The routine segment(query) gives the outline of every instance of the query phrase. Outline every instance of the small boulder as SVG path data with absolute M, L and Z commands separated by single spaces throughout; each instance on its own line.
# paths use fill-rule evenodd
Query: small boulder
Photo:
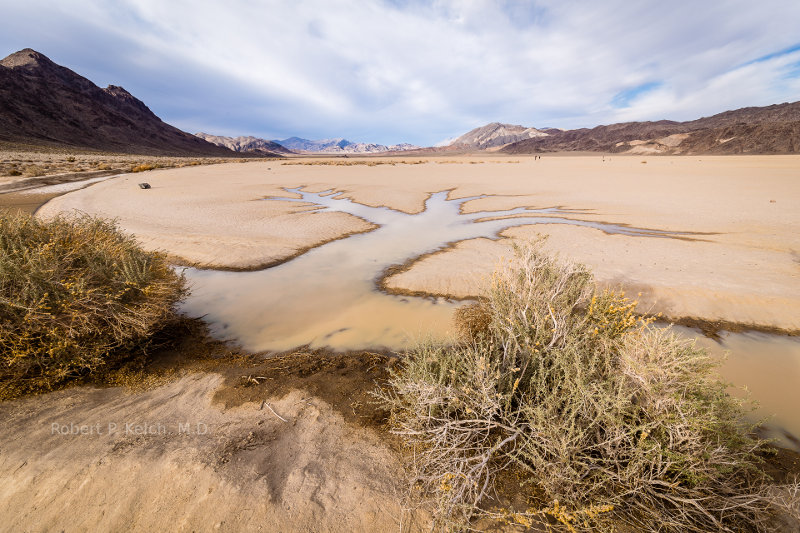
M 139 183 L 138 185 L 140 189 L 150 189 L 151 187 L 150 183 L 144 182 L 143 183 Z

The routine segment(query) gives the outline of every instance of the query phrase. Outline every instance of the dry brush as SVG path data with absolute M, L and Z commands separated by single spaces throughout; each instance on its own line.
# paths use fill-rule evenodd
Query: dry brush
M 151 336 L 175 318 L 175 305 L 187 292 L 184 278 L 170 267 L 164 255 L 143 251 L 132 237 L 121 232 L 113 222 L 87 216 L 59 217 L 49 221 L 41 221 L 27 215 L 0 213 L 0 366 L 0 397 L 8 397 L 35 390 L 49 390 L 73 378 L 108 369 L 127 355 L 130 350 L 147 343 Z
M 731 396 L 715 372 L 719 361 L 669 330 L 636 319 L 633 303 L 620 294 L 596 290 L 591 273 L 583 266 L 560 261 L 543 253 L 539 242 L 517 248 L 517 260 L 495 273 L 489 293 L 476 304 L 462 308 L 457 319 L 466 340 L 454 346 L 423 345 L 408 353 L 404 365 L 377 395 L 391 410 L 394 429 L 410 445 L 409 468 L 412 484 L 433 500 L 440 525 L 467 527 L 476 514 L 489 515 L 524 524 L 541 519 L 569 531 L 627 525 L 646 531 L 721 531 L 766 530 L 774 512 L 798 515 L 798 485 L 776 488 L 758 466 L 765 445 L 744 421 L 745 403 Z M 529 509 L 487 511 L 499 472 L 514 472 L 531 498 Z

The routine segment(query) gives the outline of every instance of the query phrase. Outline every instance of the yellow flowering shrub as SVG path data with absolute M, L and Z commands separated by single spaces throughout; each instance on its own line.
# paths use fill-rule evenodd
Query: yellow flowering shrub
M 143 251 L 131 236 L 125 235 L 111 222 L 87 216 L 63 217 L 44 222 L 28 215 L 0 213 L 0 398 L 35 390 L 48 390 L 72 378 L 86 375 L 106 367 L 125 355 L 125 351 L 146 342 L 151 335 L 174 317 L 174 304 L 186 295 L 185 279 L 171 268 L 162 254 Z

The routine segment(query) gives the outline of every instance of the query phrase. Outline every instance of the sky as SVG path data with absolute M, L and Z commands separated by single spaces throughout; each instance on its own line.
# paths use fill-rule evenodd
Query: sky
M 408 143 L 429 146 L 493 121 L 537 127 L 578 128 L 631 120 L 689 120 L 736 108 L 800 101 L 800 0 L 637 0 L 432 0 L 289 0 L 285 1 L 211 0 L 0 0 L 0 58 L 23 48 L 32 48 L 100 85 L 120 85 L 147 104 L 160 118 L 186 131 L 274 139 L 296 136 L 312 139 L 343 137 L 355 142 Z

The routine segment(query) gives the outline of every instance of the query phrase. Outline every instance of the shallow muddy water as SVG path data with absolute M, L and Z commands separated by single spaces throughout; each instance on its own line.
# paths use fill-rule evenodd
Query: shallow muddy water
M 194 316 L 204 315 L 215 336 L 234 340 L 250 351 L 282 351 L 305 345 L 341 350 L 378 348 L 401 349 L 422 339 L 445 341 L 450 337 L 452 311 L 458 304 L 441 299 L 390 295 L 378 290 L 376 283 L 386 268 L 443 248 L 447 243 L 480 237 L 494 238 L 503 229 L 524 224 L 569 224 L 593 227 L 609 233 L 655 238 L 675 237 L 683 234 L 615 224 L 592 222 L 568 218 L 585 212 L 556 207 L 524 208 L 463 214 L 460 206 L 479 197 L 448 199 L 448 191 L 433 193 L 426 202 L 424 212 L 409 214 L 384 207 L 371 207 L 354 202 L 331 191 L 311 193 L 298 188 L 286 191 L 300 197 L 272 198 L 263 201 L 300 202 L 317 211 L 337 211 L 352 214 L 380 226 L 375 230 L 324 244 L 278 266 L 254 272 L 228 272 L 188 268 L 186 273 L 192 285 L 192 294 L 183 305 L 183 311 Z
M 697 343 L 713 354 L 727 356 L 720 370 L 723 378 L 734 385 L 733 394 L 748 395 L 757 402 L 756 409 L 750 418 L 755 422 L 768 418 L 764 425 L 765 436 L 776 439 L 779 445 L 800 452 L 800 338 L 752 332 L 737 333 L 722 332 L 719 342 L 708 338 L 691 329 L 675 326 L 674 328 L 680 335 L 697 339 Z
M 300 202 L 315 211 L 341 211 L 380 225 L 377 229 L 324 244 L 280 265 L 254 272 L 227 272 L 189 268 L 185 270 L 194 290 L 182 309 L 192 316 L 204 315 L 215 337 L 234 340 L 250 351 L 282 351 L 306 345 L 337 350 L 384 348 L 398 351 L 421 340 L 447 341 L 451 338 L 452 312 L 460 303 L 435 298 L 389 295 L 377 289 L 377 281 L 387 268 L 440 249 L 452 242 L 479 237 L 493 238 L 501 231 L 512 226 L 543 223 L 574 224 L 641 238 L 681 237 L 685 234 L 571 219 L 585 212 L 556 207 L 516 209 L 462 214 L 462 205 L 478 197 L 449 199 L 447 191 L 431 194 L 422 213 L 411 215 L 384 207 L 369 207 L 344 198 L 333 191 L 310 193 L 298 188 L 286 192 L 300 197 L 272 198 L 263 201 Z M 716 354 L 729 353 L 722 370 L 723 377 L 739 388 L 746 386 L 760 405 L 753 419 L 774 415 L 766 425 L 768 436 L 777 439 L 780 445 L 800 451 L 800 410 L 800 339 L 759 333 L 723 333 L 720 343 L 704 337 L 694 329 L 676 327 L 679 334 L 697 339 L 698 343 Z
M 43 205 L 50 200 L 66 193 L 87 187 L 95 183 L 118 177 L 121 175 L 111 175 L 70 181 L 26 189 L 15 189 L 10 192 L 4 192 L 0 193 L 0 209 L 7 209 L 14 210 L 29 214 L 33 214 Z M 57 176 L 49 179 L 57 179 Z M 42 179 L 48 179 L 47 176 Z

